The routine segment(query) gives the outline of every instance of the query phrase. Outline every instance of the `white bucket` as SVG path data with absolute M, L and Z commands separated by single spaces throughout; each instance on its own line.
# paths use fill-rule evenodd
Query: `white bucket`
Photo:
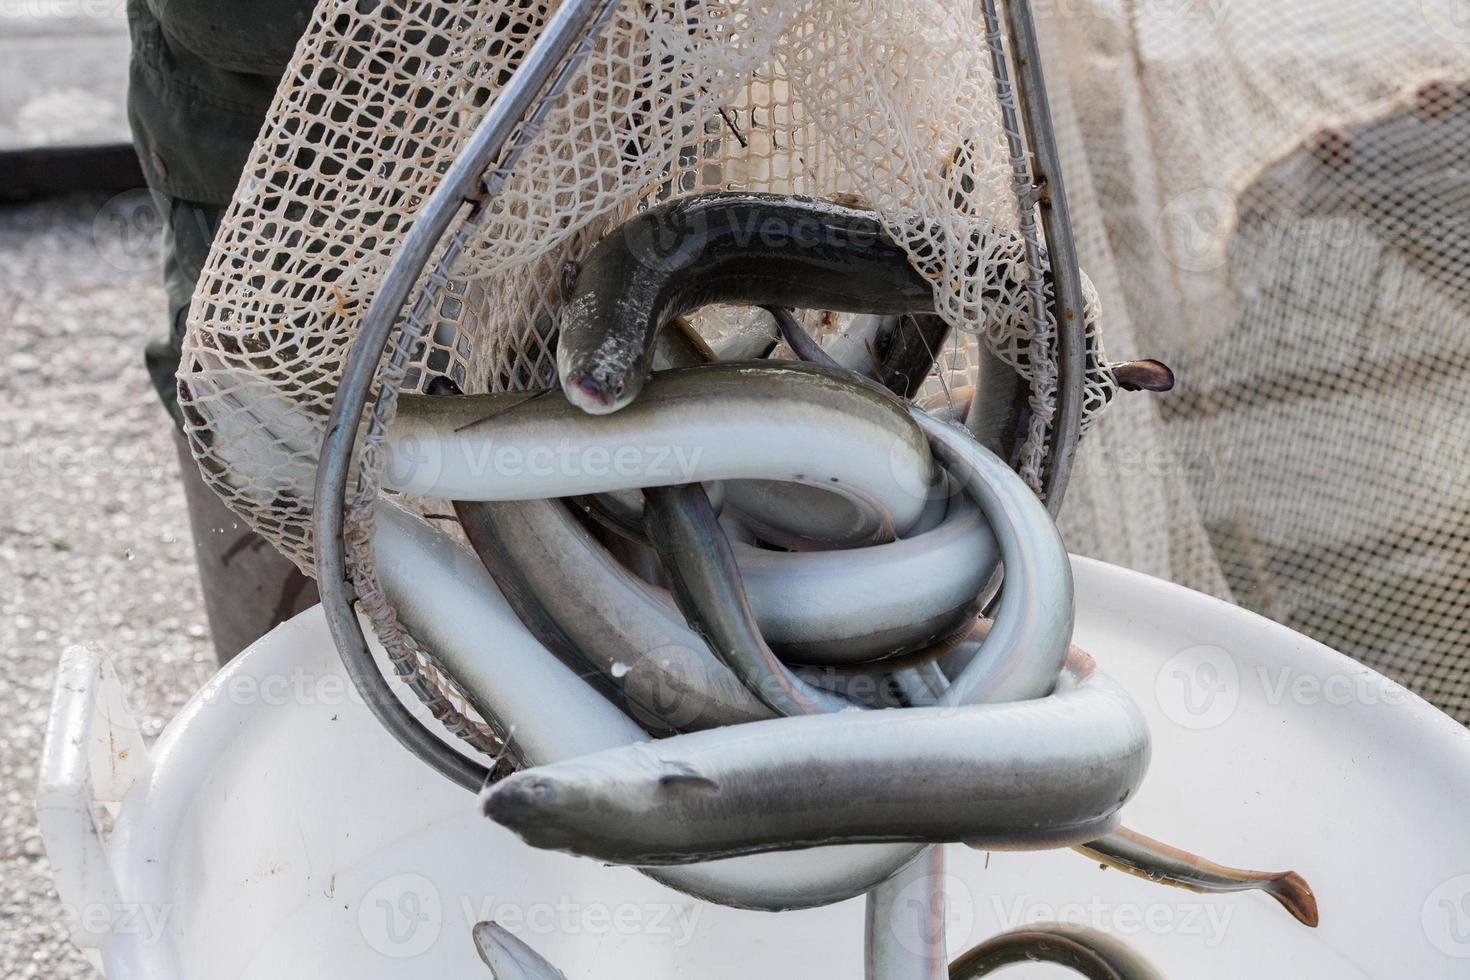
M 862 974 L 862 900 L 824 909 L 775 915 L 713 907 L 667 890 L 631 870 L 530 849 L 478 816 L 470 796 L 435 775 L 391 741 L 349 691 L 318 608 L 276 629 L 218 675 L 173 721 L 150 750 L 137 738 L 104 657 L 82 649 L 69 650 L 59 678 L 43 766 L 40 814 L 61 897 L 75 917 L 74 935 L 113 980 L 324 980 L 328 978 L 489 977 L 470 941 L 469 926 L 496 917 L 574 979 L 859 978 Z M 1265 619 L 1179 587 L 1095 562 L 1077 559 L 1078 641 L 1135 697 L 1153 727 L 1155 750 L 1149 776 L 1125 815 L 1128 826 L 1224 863 L 1264 870 L 1297 869 L 1317 891 L 1322 925 L 1307 930 L 1261 893 L 1203 897 L 1107 870 L 1072 852 L 985 854 L 949 847 L 947 937 L 954 955 L 998 931 L 1041 918 L 1083 921 L 1129 941 L 1168 977 L 1192 980 L 1419 980 L 1470 976 L 1470 735 L 1446 716 L 1362 666 Z M 1006 971 L 1007 978 L 1074 976 L 1054 966 L 1024 966 Z M 121 800 L 110 836 L 100 832 L 96 804 Z

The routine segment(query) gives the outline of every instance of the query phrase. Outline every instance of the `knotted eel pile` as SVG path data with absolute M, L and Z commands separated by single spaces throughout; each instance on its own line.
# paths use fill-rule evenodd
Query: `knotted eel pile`
M 1141 785 L 1150 755 L 1149 733 L 1137 706 L 1072 641 L 1074 593 L 1067 554 L 1047 509 L 1004 459 L 1026 428 L 1024 386 L 990 379 L 924 407 L 913 401 L 948 330 L 932 309 L 932 286 L 870 211 L 802 198 L 726 193 L 677 200 L 645 211 L 605 238 L 567 278 L 557 352 L 559 389 L 467 396 L 444 384 L 401 398 L 388 442 L 385 487 L 450 502 L 474 551 L 387 500 L 379 503 L 374 542 L 382 585 L 402 622 L 440 661 L 506 742 L 506 762 L 479 797 L 485 814 L 529 844 L 634 867 L 672 889 L 728 906 L 777 912 L 867 896 L 869 978 L 980 977 L 1020 959 L 1062 962 L 1088 977 L 1143 978 L 1158 974 L 1116 939 L 1066 924 L 1035 925 L 992 938 L 949 965 L 942 942 L 922 956 L 900 946 L 883 924 L 903 888 L 938 876 L 944 843 L 991 849 L 1075 848 L 1091 859 L 1174 886 L 1210 892 L 1261 889 L 1306 925 L 1316 924 L 1314 896 L 1300 876 L 1227 869 L 1120 827 L 1120 810 Z M 712 303 L 767 307 L 781 332 L 716 353 L 682 318 Z M 500 980 L 563 976 L 498 924 L 481 923 L 473 937 L 484 961 Z M 857 313 L 847 334 L 821 347 L 787 310 Z M 1119 389 L 1166 389 L 1173 379 L 1160 363 L 1110 365 Z

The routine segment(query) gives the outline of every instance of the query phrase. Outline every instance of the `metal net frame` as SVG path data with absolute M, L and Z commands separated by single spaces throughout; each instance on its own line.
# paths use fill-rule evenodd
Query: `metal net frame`
M 1034 487 L 1059 505 L 1077 436 L 1106 401 L 1114 383 L 1101 352 L 1096 297 L 1070 258 L 1059 175 L 1033 172 L 1055 164 L 1049 129 L 1037 60 L 1023 58 L 1019 87 L 1007 67 L 1006 36 L 1035 47 L 1027 5 L 1008 4 L 1006 29 L 995 7 L 934 0 L 897 12 L 882 4 L 663 3 L 549 5 L 505 0 L 469 5 L 323 3 L 294 58 L 205 270 L 191 315 L 180 386 L 190 443 L 206 477 L 231 507 L 303 567 L 323 568 L 323 503 L 319 433 L 357 435 L 356 465 L 326 474 L 351 500 L 339 526 L 354 593 L 396 671 L 443 724 L 484 754 L 503 742 L 398 622 L 375 577 L 370 542 L 383 439 L 398 390 L 417 390 L 442 375 L 467 392 L 549 385 L 562 271 L 610 228 L 642 207 L 681 194 L 738 188 L 837 196 L 871 205 L 935 286 L 936 310 L 959 330 L 949 361 L 978 341 L 1027 379 L 1033 416 L 1018 466 Z M 547 61 L 533 79 L 524 69 L 554 25 L 584 14 L 590 27 L 555 74 Z M 361 395 L 357 414 L 328 415 Z M 520 94 L 522 114 L 506 108 Z

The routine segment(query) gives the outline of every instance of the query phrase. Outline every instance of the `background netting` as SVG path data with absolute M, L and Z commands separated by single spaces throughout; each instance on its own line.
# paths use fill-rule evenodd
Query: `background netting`
M 1467 250 L 1470 24 L 1451 0 L 1299 2 L 1037 4 L 1082 265 L 1095 284 L 1108 345 L 1123 356 L 1158 355 L 1177 370 L 1181 386 L 1163 398 L 1122 397 L 1088 436 L 1061 521 L 1070 548 L 1239 601 L 1382 669 L 1466 721 L 1470 451 L 1465 448 Z M 641 205 L 683 194 L 731 188 L 839 197 L 875 208 L 934 282 L 937 309 L 960 330 L 941 363 L 947 382 L 959 383 L 983 342 L 1029 379 L 1040 425 L 1050 408 L 1049 338 L 1033 331 L 1013 236 L 1019 220 L 982 18 L 963 0 L 665 3 L 625 3 L 484 216 L 440 296 L 429 340 L 415 356 L 407 388 L 446 374 L 468 392 L 550 384 L 562 269 Z M 288 71 L 196 293 L 180 378 L 191 443 L 206 477 L 234 509 L 301 565 L 310 566 L 311 473 L 343 353 L 409 222 L 543 24 L 551 5 L 515 0 L 447 4 L 322 0 Z M 1091 371 L 1090 417 L 1113 382 L 1106 369 Z
M 1170 364 L 1182 380 L 1174 394 L 1110 413 L 1083 451 L 1085 476 L 1070 496 L 1070 546 L 1226 597 L 1325 642 L 1397 679 L 1459 719 L 1470 722 L 1470 272 L 1470 9 L 1460 0 L 1271 2 L 1081 4 L 1052 19 L 1048 68 L 1068 81 L 1063 140 L 1069 185 L 1089 197 L 1076 211 L 1080 256 L 1104 297 L 1109 344 L 1133 343 Z M 1162 498 L 1131 508 L 1114 489 L 1156 481 Z M 1099 510 L 1082 513 L 1087 497 L 1101 501 Z M 1157 436 L 1167 456 L 1150 457 Z M 1158 411 L 1155 426 L 1135 416 Z

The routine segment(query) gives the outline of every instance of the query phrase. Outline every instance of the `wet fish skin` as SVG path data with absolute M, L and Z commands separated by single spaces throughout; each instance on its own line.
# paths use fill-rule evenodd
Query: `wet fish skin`
M 1130 698 L 1084 659 L 1073 656 L 1053 696 L 1038 700 L 988 705 L 864 711 L 775 719 L 607 751 L 518 773 L 487 789 L 481 798 L 485 813 L 534 846 L 569 851 L 612 862 L 641 865 L 675 864 L 837 843 L 892 841 L 936 843 L 964 840 L 996 848 L 1074 845 L 1098 838 L 1115 828 L 1118 808 L 1134 793 L 1148 765 L 1148 728 Z
M 1278 902 L 1303 925 L 1314 929 L 1320 922 L 1315 894 L 1304 878 L 1294 871 L 1264 872 L 1227 867 L 1153 839 L 1121 826 L 1115 833 L 1076 848 L 1079 852 L 1124 872 L 1172 886 L 1203 893 L 1225 893 L 1252 890 L 1262 891 Z
M 475 554 L 416 515 L 383 499 L 377 506 L 375 543 L 385 592 L 407 628 L 441 657 L 484 717 L 496 719 L 508 733 L 526 764 L 534 766 L 647 740 L 647 733 L 539 645 L 505 603 Z M 674 889 L 711 902 L 752 910 L 779 911 L 828 905 L 860 895 L 899 870 L 918 853 L 917 844 L 828 846 L 797 855 L 759 855 L 678 867 L 640 869 L 644 874 Z
M 876 213 L 803 197 L 736 192 L 684 197 L 638 214 L 593 248 L 584 261 L 563 310 L 557 353 L 558 376 L 568 400 L 586 413 L 605 414 L 620 411 L 635 401 L 651 369 L 654 341 L 661 326 L 670 319 L 714 303 L 787 306 L 859 313 L 928 313 L 933 307 L 933 286 L 916 270 L 906 251 L 892 241 Z
M 892 534 L 906 535 L 927 515 L 938 474 L 924 439 L 904 409 L 885 392 L 854 381 L 848 373 L 792 362 L 725 362 L 659 372 L 637 403 L 610 417 L 591 417 L 567 404 L 553 392 L 454 396 L 402 396 L 385 448 L 384 486 L 392 490 L 444 499 L 488 501 L 555 497 L 723 479 L 767 479 L 804 484 L 847 497 L 860 510 L 875 511 Z M 772 405 L 793 405 L 791 412 L 773 415 Z
M 649 532 L 670 579 L 681 610 L 718 659 L 767 707 L 779 715 L 816 714 L 842 710 L 851 705 L 844 698 L 806 683 L 787 668 L 765 642 L 748 601 L 732 549 L 701 485 L 645 489 L 645 514 Z
M 1163 980 L 1162 976 L 1152 964 L 1120 939 L 1086 926 L 1063 922 L 1040 922 L 1014 929 L 990 938 L 965 953 L 950 965 L 949 980 L 978 980 L 1012 964 L 1044 962 L 1066 965 L 1088 980 Z

